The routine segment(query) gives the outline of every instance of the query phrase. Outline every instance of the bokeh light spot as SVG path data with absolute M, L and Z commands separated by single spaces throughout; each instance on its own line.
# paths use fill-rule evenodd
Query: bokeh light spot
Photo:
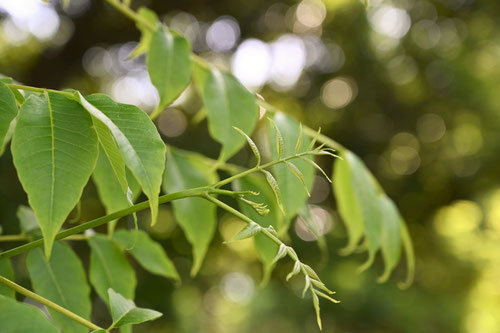
M 357 87 L 354 81 L 350 79 L 340 77 L 327 81 L 323 86 L 321 92 L 321 99 L 326 106 L 330 108 L 335 109 L 342 108 L 346 106 L 356 97 L 357 93 Z

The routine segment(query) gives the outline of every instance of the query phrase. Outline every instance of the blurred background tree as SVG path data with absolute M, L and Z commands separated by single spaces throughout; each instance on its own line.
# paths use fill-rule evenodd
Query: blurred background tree
M 389 282 L 381 285 L 374 282 L 381 271 L 381 262 L 362 274 L 355 273 L 365 256 L 340 257 L 337 252 L 345 244 L 345 230 L 339 218 L 329 184 L 318 176 L 310 201 L 315 216 L 326 237 L 329 250 L 320 250 L 299 219 L 293 223 L 290 239 L 303 258 L 314 265 L 327 284 L 338 291 L 339 304 L 322 303 L 325 332 L 497 332 L 500 326 L 500 144 L 499 118 L 500 96 L 500 3 L 493 0 L 370 0 L 365 4 L 357 0 L 235 1 L 223 0 L 135 1 L 133 7 L 146 6 L 157 12 L 167 25 L 182 32 L 192 43 L 193 51 L 231 70 L 248 88 L 261 94 L 267 100 L 314 128 L 318 127 L 362 157 L 389 195 L 396 201 L 408 223 L 414 241 L 417 258 L 417 272 L 414 285 L 406 291 L 397 290 L 395 281 L 404 277 L 404 267 L 399 268 Z M 155 228 L 143 224 L 157 239 L 162 239 L 183 280 L 180 286 L 140 270 L 136 303 L 165 313 L 161 320 L 138 327 L 136 331 L 156 332 L 317 332 L 312 304 L 297 298 L 300 286 L 282 283 L 291 266 L 279 264 L 266 288 L 258 288 L 262 274 L 251 240 L 223 245 L 240 227 L 235 219 L 220 213 L 219 231 L 198 277 L 189 277 L 191 249 L 174 220 L 169 205 L 163 205 Z M 143 57 L 127 60 L 140 35 L 133 24 L 101 0 L 72 0 L 66 9 L 36 0 L 0 0 L 0 73 L 30 85 L 59 89 L 71 87 L 86 93 L 105 92 L 120 102 L 134 104 L 149 112 L 157 103 L 157 95 L 148 78 Z M 219 146 L 208 135 L 197 93 L 192 87 L 158 118 L 159 129 L 167 143 L 217 157 Z M 11 162 L 10 152 L 0 160 L 0 223 L 5 233 L 17 233 L 16 209 L 27 201 Z M 105 215 L 91 183 L 84 192 L 81 221 Z M 84 262 L 88 263 L 88 248 L 75 244 Z M 249 156 L 242 151 L 232 161 L 244 164 Z M 17 279 L 27 281 L 26 274 L 18 264 Z

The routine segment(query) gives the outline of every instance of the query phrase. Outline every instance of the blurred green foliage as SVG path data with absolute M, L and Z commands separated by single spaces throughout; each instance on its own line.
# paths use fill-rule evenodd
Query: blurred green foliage
M 396 280 L 404 277 L 404 267 L 398 268 L 390 281 L 381 285 L 375 282 L 383 267 L 379 257 L 375 267 L 359 275 L 356 271 L 365 258 L 361 254 L 342 258 L 337 251 L 345 245 L 345 230 L 337 214 L 335 200 L 327 183 L 317 177 L 310 201 L 324 227 L 328 250 L 319 250 L 298 220 L 294 222 L 290 237 L 296 251 L 337 291 L 341 304 L 322 303 L 325 332 L 496 332 L 500 326 L 500 157 L 498 110 L 500 106 L 500 3 L 492 0 L 370 0 L 366 6 L 358 0 L 248 1 L 136 1 L 133 6 L 150 6 L 171 27 L 183 32 L 190 39 L 194 51 L 225 67 L 232 68 L 238 78 L 274 104 L 313 128 L 322 127 L 323 132 L 360 155 L 398 206 L 409 225 L 417 257 L 417 271 L 414 285 L 409 290 L 397 290 Z M 241 227 L 242 223 L 220 212 L 217 234 L 198 276 L 190 278 L 190 246 L 175 221 L 169 204 L 160 207 L 158 222 L 151 230 L 147 213 L 139 214 L 140 223 L 156 238 L 161 240 L 179 270 L 183 284 L 176 286 L 139 268 L 136 304 L 165 313 L 160 320 L 138 327 L 136 332 L 316 332 L 315 315 L 310 302 L 299 300 L 300 281 L 283 284 L 291 263 L 279 263 L 267 287 L 259 288 L 262 270 L 251 240 L 225 244 Z M 71 87 L 86 93 L 107 92 L 121 102 L 137 104 L 150 112 L 156 101 L 145 72 L 144 59 L 126 60 L 140 35 L 132 23 L 99 0 L 72 0 L 67 10 L 48 6 L 37 0 L 0 1 L 0 73 L 30 85 L 59 89 Z M 209 138 L 198 97 L 192 88 L 157 119 L 165 142 L 216 158 L 220 145 Z M 16 210 L 27 201 L 12 165 L 10 152 L 0 159 L 0 221 L 4 234 L 17 233 Z M 92 183 L 83 194 L 81 221 L 105 215 Z M 231 160 L 244 166 L 252 154 L 243 150 Z M 29 280 L 20 263 L 14 261 L 18 282 Z M 75 248 L 88 266 L 89 248 L 75 243 Z M 94 318 L 105 322 L 104 304 L 94 306 Z

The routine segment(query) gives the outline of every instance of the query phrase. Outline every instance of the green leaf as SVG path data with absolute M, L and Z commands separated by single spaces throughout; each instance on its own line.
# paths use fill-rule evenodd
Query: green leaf
M 303 156 L 300 156 L 300 159 L 309 164 L 314 168 L 322 173 L 324 177 L 328 180 L 328 182 L 332 183 L 332 180 L 328 176 L 324 170 L 314 161 L 310 159 Z
M 336 169 L 340 168 L 338 172 L 335 169 L 335 175 L 334 190 L 339 202 L 339 210 L 340 214 L 347 226 L 350 240 L 345 252 L 354 250 L 363 232 L 365 234 L 368 247 L 368 260 L 359 268 L 362 270 L 368 268 L 373 261 L 376 253 L 380 247 L 382 242 L 382 238 L 383 218 L 379 203 L 379 188 L 370 172 L 359 158 L 351 152 L 346 150 L 340 155 L 345 159 L 337 161 Z
M 342 160 L 336 160 L 332 177 L 335 180 L 332 184 L 336 199 L 339 213 L 342 218 L 347 230 L 348 238 L 348 243 L 341 252 L 346 255 L 352 253 L 356 248 L 364 233 L 364 222 L 362 212 L 358 202 L 357 201 L 352 182 L 352 173 L 348 161 Z
M 184 37 L 172 32 L 161 24 L 157 29 L 152 38 L 147 58 L 147 66 L 151 81 L 158 91 L 160 98 L 159 109 L 162 109 L 176 99 L 189 84 L 191 77 L 191 70 L 190 47 L 188 42 Z
M 1 328 L 3 332 L 22 333 L 31 333 L 35 332 L 40 333 L 59 333 L 59 331 L 46 317 L 40 310 L 33 306 L 28 305 L 6 297 L 0 296 L 0 318 Z
M 251 223 L 244 228 L 237 234 L 235 236 L 232 240 L 241 240 L 246 239 L 252 237 L 256 235 L 262 231 L 262 227 L 258 224 L 254 222 Z
M 211 203 L 201 198 L 184 198 L 186 199 L 177 200 L 172 203 L 175 217 L 193 248 L 194 263 L 191 272 L 192 276 L 196 274 L 200 268 L 204 257 L 215 232 L 216 224 L 216 207 Z M 209 185 L 217 182 L 218 177 L 212 166 L 206 163 L 206 159 L 202 156 L 197 154 L 184 152 L 177 149 L 171 148 L 167 160 L 164 184 L 164 192 L 169 193 L 185 190 L 191 188 Z
M 13 160 L 23 187 L 27 193 L 30 205 L 33 209 L 40 224 L 44 238 L 45 254 L 49 257 L 55 236 L 69 214 L 78 202 L 85 186 L 94 168 L 98 153 L 97 146 L 97 140 L 90 116 L 78 103 L 56 93 L 46 93 L 40 96 L 30 96 L 20 109 L 17 125 L 13 137 L 12 148 Z
M 3 141 L 3 143 L 4 144 L 0 145 L 0 156 L 2 156 L 8 144 L 11 140 L 13 136 L 15 128 L 17 124 L 17 118 L 14 118 L 11 122 Z
M 106 159 L 112 172 L 109 176 L 114 175 L 113 179 L 117 181 L 122 194 L 127 194 L 128 186 L 126 175 L 126 169 L 125 162 L 117 145 L 111 131 L 106 124 L 93 115 L 92 119 L 100 145 L 98 164 L 100 159 L 101 160 L 100 164 L 103 165 L 103 159 Z
M 5 258 L 0 260 L 0 276 L 2 276 L 12 281 L 14 280 L 14 272 L 12 266 L 12 265 L 9 259 Z M 2 295 L 6 297 L 15 298 L 15 294 L 14 290 L 10 288 L 3 284 L 0 284 L 0 296 Z
M 285 213 L 281 198 L 281 192 L 278 184 L 276 180 L 273 175 L 269 171 L 265 170 L 261 170 L 262 173 L 264 173 L 266 180 L 268 184 L 271 188 L 273 192 L 279 208 L 284 215 Z
M 296 260 L 294 266 L 292 270 L 286 277 L 286 281 L 289 281 L 291 278 L 299 273 L 301 268 L 301 264 L 300 261 Z
M 276 146 L 277 159 L 281 159 L 283 155 L 284 151 L 284 141 L 281 132 L 272 118 L 267 118 L 269 119 L 273 129 Z M 296 149 L 297 151 L 297 146 Z
M 240 179 L 233 183 L 233 186 L 236 191 L 252 191 L 260 193 L 255 199 L 265 204 L 269 207 L 269 213 L 264 216 L 260 215 L 251 207 L 241 202 L 239 204 L 240 208 L 243 213 L 261 226 L 266 228 L 270 226 L 277 229 L 283 224 L 283 216 L 279 208 L 273 192 L 263 176 L 257 174 L 253 174 Z M 278 246 L 266 236 L 258 233 L 254 238 L 254 243 L 259 257 L 263 264 L 264 271 L 262 283 L 266 284 L 274 267 L 273 260 L 278 250 Z
M 155 223 L 158 212 L 158 198 L 162 180 L 162 176 L 165 164 L 165 146 L 155 126 L 147 115 L 141 110 L 135 106 L 117 103 L 107 96 L 102 94 L 95 94 L 87 97 L 87 100 L 80 95 L 78 97 L 82 104 L 92 115 L 103 123 L 109 128 L 125 162 L 125 163 L 141 186 L 143 191 L 149 199 L 153 224 Z
M 300 151 L 302 147 L 303 131 L 302 123 L 299 123 L 299 134 L 296 142 L 295 149 L 295 154 L 298 154 Z
M 309 198 L 310 196 L 308 186 L 306 183 L 305 179 L 301 171 L 291 162 L 286 161 L 285 163 L 286 165 L 294 175 L 295 176 L 297 177 L 304 187 L 304 188 Z
M 131 300 L 127 299 L 121 295 L 110 288 L 108 292 L 110 302 L 110 306 L 113 322 L 110 328 L 115 327 L 119 327 L 124 325 L 133 324 L 139 324 L 148 321 L 156 319 L 162 316 L 162 313 L 154 310 L 136 307 L 135 303 Z
M 35 230 L 39 229 L 39 224 L 37 220 L 36 216 L 34 212 L 30 207 L 22 205 L 20 205 L 17 210 L 16 215 L 19 219 L 21 232 L 26 234 L 29 233 L 33 232 Z
M 247 141 L 247 142 L 251 148 L 251 149 L 257 160 L 257 166 L 259 166 L 261 161 L 261 156 L 256 144 L 253 141 L 249 136 L 240 129 L 236 127 L 233 126 L 233 128 L 239 132 Z
M 99 156 L 97 162 L 92 178 L 96 186 L 99 197 L 105 208 L 107 214 L 112 213 L 130 206 L 140 193 L 140 186 L 135 178 L 127 168 L 125 172 L 126 181 L 132 193 L 132 201 L 131 203 L 126 192 L 125 194 L 116 175 L 109 160 L 101 147 L 99 151 Z M 108 230 L 113 231 L 116 221 L 108 223 Z
M 248 135 L 252 133 L 258 119 L 258 108 L 254 96 L 244 87 L 240 84 L 234 76 L 214 68 L 209 70 L 196 64 L 194 68 L 194 74 L 195 82 L 205 105 L 207 110 L 208 124 L 210 135 L 217 141 L 222 144 L 221 160 L 225 161 L 235 154 L 245 143 L 245 138 L 232 129 L 233 126 L 238 128 Z
M 273 264 L 275 263 L 286 256 L 287 254 L 287 246 L 284 244 L 282 242 L 278 249 L 278 251 L 273 259 Z
M 18 113 L 15 97 L 13 93 L 8 86 L 1 82 L 0 83 L 0 147 L 3 147 L 6 143 L 6 137 L 9 131 L 12 121 L 14 120 Z
M 11 90 L 15 97 L 16 101 L 19 104 L 17 105 L 21 105 L 24 103 L 25 99 L 25 98 L 21 92 L 18 89 L 10 87 L 8 88 Z M 12 78 L 8 77 L 0 77 L 0 82 L 7 84 L 11 84 L 16 83 Z
M 401 233 L 402 241 L 406 256 L 407 268 L 407 276 L 406 281 L 398 283 L 398 286 L 403 289 L 408 288 L 412 283 L 414 278 L 415 270 L 415 257 L 411 238 L 404 220 L 401 219 Z
M 379 198 L 379 203 L 382 213 L 382 219 L 383 225 L 382 236 L 381 251 L 385 264 L 385 269 L 383 274 L 379 277 L 378 282 L 385 282 L 389 277 L 392 271 L 397 264 L 401 256 L 401 250 L 402 246 L 400 224 L 402 219 L 393 201 L 384 195 Z
M 39 248 L 35 248 L 28 253 L 26 260 L 26 264 L 35 292 L 41 296 L 88 320 L 90 319 L 91 304 L 90 297 L 90 288 L 87 282 L 85 271 L 78 257 L 73 251 L 70 246 L 61 242 L 56 242 L 53 247 L 52 255 L 49 261 L 44 258 L 43 251 Z M 49 313 L 55 322 L 66 332 L 88 332 L 88 328 L 52 309 L 48 308 Z
M 151 41 L 153 37 L 153 33 L 148 26 L 138 21 L 136 24 L 137 28 L 141 31 L 141 37 L 139 43 L 135 49 L 129 54 L 129 59 L 132 59 L 148 51 L 150 47 Z M 154 26 L 157 26 L 159 22 L 158 18 L 155 12 L 145 7 L 141 7 L 137 10 L 137 14 L 141 17 L 146 21 L 150 23 Z
M 315 171 L 313 166 L 301 159 L 297 158 L 292 160 L 297 170 L 301 172 L 302 176 L 302 180 L 285 164 L 280 163 L 273 166 L 273 173 L 281 191 L 281 197 L 286 215 L 284 228 L 287 229 L 292 219 L 307 200 L 308 196 L 308 192 L 305 188 L 311 189 Z M 301 152 L 305 151 L 310 142 L 309 138 L 305 136 L 299 141 L 300 125 L 296 120 L 289 116 L 282 113 L 278 113 L 273 116 L 274 123 L 281 134 L 284 143 L 283 156 L 287 157 L 295 154 L 296 148 L 296 143 L 300 141 L 301 146 L 298 150 Z M 270 146 L 277 146 L 276 137 L 271 128 L 268 134 L 270 142 Z M 277 159 L 280 155 L 272 149 L 272 159 Z
M 180 278 L 172 262 L 168 257 L 165 251 L 161 245 L 153 240 L 147 233 L 141 230 L 133 230 L 129 231 L 122 229 L 113 234 L 113 238 L 126 249 L 132 248 L 128 250 L 137 261 L 148 271 L 152 273 L 179 281 Z
M 89 271 L 90 280 L 98 295 L 106 302 L 108 302 L 108 298 L 107 289 L 112 288 L 129 299 L 133 299 L 136 285 L 136 277 L 133 269 L 125 257 L 123 252 L 117 244 L 109 238 L 102 235 L 95 235 L 88 240 L 91 249 L 90 260 L 90 273 Z
M 317 323 L 320 330 L 322 330 L 322 324 L 321 320 L 320 313 L 319 299 L 315 292 L 312 292 L 312 296 L 314 308 L 315 310 Z

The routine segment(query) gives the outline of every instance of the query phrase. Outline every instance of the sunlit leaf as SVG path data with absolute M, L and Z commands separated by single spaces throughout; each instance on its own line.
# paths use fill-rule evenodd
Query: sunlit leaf
M 364 231 L 367 242 L 369 256 L 366 262 L 362 265 L 361 270 L 368 268 L 375 258 L 375 254 L 380 247 L 382 242 L 383 217 L 378 200 L 379 195 L 377 186 L 371 173 L 360 159 L 353 153 L 346 151 L 342 156 L 349 164 L 351 168 L 353 185 L 355 194 L 362 213 L 364 224 Z
M 119 327 L 124 325 L 135 324 L 139 324 L 148 321 L 156 319 L 162 316 L 162 313 L 154 310 L 142 308 L 137 307 L 133 301 L 125 298 L 111 288 L 108 290 L 109 300 L 109 304 L 111 311 L 113 322 L 111 327 Z
M 90 297 L 90 288 L 87 282 L 84 268 L 79 259 L 70 246 L 61 242 L 54 243 L 52 254 L 48 262 L 44 256 L 43 251 L 39 248 L 35 248 L 28 253 L 26 260 L 26 264 L 35 292 L 43 297 L 88 320 L 90 317 L 91 306 Z M 88 332 L 88 328 L 60 313 L 48 307 L 48 310 L 55 322 L 57 322 L 64 331 L 69 332 Z
M 334 165 L 334 169 L 332 178 L 334 179 L 333 188 L 339 212 L 347 229 L 348 237 L 348 243 L 342 251 L 345 254 L 350 254 L 355 250 L 364 233 L 364 222 L 362 212 L 357 200 L 353 185 L 352 176 L 352 172 L 348 162 L 343 160 L 337 160 Z
M 175 100 L 189 84 L 191 77 L 191 71 L 190 48 L 188 41 L 183 37 L 171 31 L 167 28 L 163 26 L 159 26 L 154 34 L 150 43 L 147 59 L 147 66 L 151 81 L 158 91 L 160 98 L 159 109 L 163 108 Z
M 89 272 L 90 280 L 98 295 L 106 302 L 108 302 L 108 296 L 107 289 L 112 288 L 128 298 L 133 299 L 136 285 L 136 277 L 133 269 L 125 257 L 122 249 L 111 239 L 102 235 L 95 235 L 88 240 L 91 249 L 90 258 L 90 270 Z
M 385 264 L 385 269 L 383 275 L 379 277 L 378 281 L 383 282 L 387 280 L 400 259 L 401 255 L 401 248 L 402 246 L 400 224 L 402 219 L 393 201 L 384 195 L 379 198 L 379 203 L 382 213 L 382 219 L 383 225 L 382 236 L 381 251 Z
M 401 235 L 403 246 L 405 252 L 407 265 L 407 276 L 406 281 L 399 283 L 399 287 L 403 289 L 409 287 L 412 283 L 414 278 L 415 270 L 415 258 L 414 251 L 411 238 L 404 220 L 401 220 Z
M 0 295 L 0 316 L 1 330 L 5 332 L 26 333 L 31 333 L 35 332 L 40 333 L 58 333 L 60 332 L 47 318 L 40 310 L 33 306 L 18 302 L 11 298 L 5 297 Z
M 93 123 L 95 128 L 100 145 L 98 163 L 99 165 L 99 159 L 101 160 L 100 164 L 104 165 L 103 159 L 107 160 L 111 174 L 108 175 L 118 182 L 120 192 L 126 195 L 128 188 L 128 184 L 126 176 L 126 170 L 125 161 L 121 154 L 120 150 L 116 143 L 111 131 L 105 123 L 95 116 L 92 116 Z
M 345 160 L 336 161 L 334 180 L 335 178 L 334 187 L 335 194 L 339 202 L 339 211 L 348 229 L 350 237 L 346 252 L 353 250 L 364 232 L 367 243 L 369 256 L 366 262 L 362 265 L 361 270 L 363 270 L 370 266 L 374 259 L 376 253 L 382 243 L 383 218 L 381 209 L 379 203 L 379 191 L 373 177 L 362 161 L 356 155 L 349 151 L 343 151 L 341 155 Z
M 91 119 L 87 112 L 76 102 L 56 93 L 47 93 L 41 96 L 30 96 L 23 105 L 20 110 L 12 144 L 12 151 L 14 162 L 21 182 L 28 195 L 30 205 L 34 210 L 42 230 L 46 255 L 49 256 L 55 236 L 69 214 L 80 199 L 83 189 L 93 171 L 98 154 L 96 133 L 93 128 Z
M 196 274 L 201 266 L 204 257 L 210 243 L 214 235 L 216 224 L 216 207 L 211 203 L 201 198 L 184 198 L 186 199 L 177 200 L 172 203 L 176 219 L 186 235 L 193 248 L 194 263 L 191 272 L 192 276 Z M 185 190 L 191 188 L 209 185 L 215 183 L 218 178 L 211 165 L 207 164 L 205 158 L 197 154 L 183 152 L 179 150 L 171 148 L 167 160 L 165 175 L 165 180 L 163 186 L 165 192 L 170 193 Z
M 117 103 L 107 96 L 102 94 L 95 94 L 84 98 L 80 94 L 78 97 L 82 104 L 94 118 L 99 120 L 109 128 L 125 162 L 126 165 L 141 186 L 142 190 L 149 199 L 153 224 L 155 223 L 158 211 L 158 197 L 160 190 L 165 160 L 165 146 L 155 126 L 146 114 L 141 110 L 135 106 Z
M 141 230 L 133 230 L 129 231 L 122 229 L 113 234 L 113 238 L 126 249 L 131 249 L 128 250 L 141 266 L 143 266 L 148 272 L 176 280 L 181 280 L 172 262 L 161 245 L 153 240 L 147 233 Z
M 208 124 L 210 135 L 217 141 L 222 144 L 221 160 L 225 161 L 235 154 L 245 143 L 246 139 L 233 129 L 233 126 L 238 128 L 248 135 L 252 133 L 258 118 L 258 108 L 254 96 L 244 87 L 239 83 L 235 77 L 228 73 L 222 72 L 215 68 L 208 69 L 195 64 L 194 74 L 195 82 L 205 105 L 207 110 Z

